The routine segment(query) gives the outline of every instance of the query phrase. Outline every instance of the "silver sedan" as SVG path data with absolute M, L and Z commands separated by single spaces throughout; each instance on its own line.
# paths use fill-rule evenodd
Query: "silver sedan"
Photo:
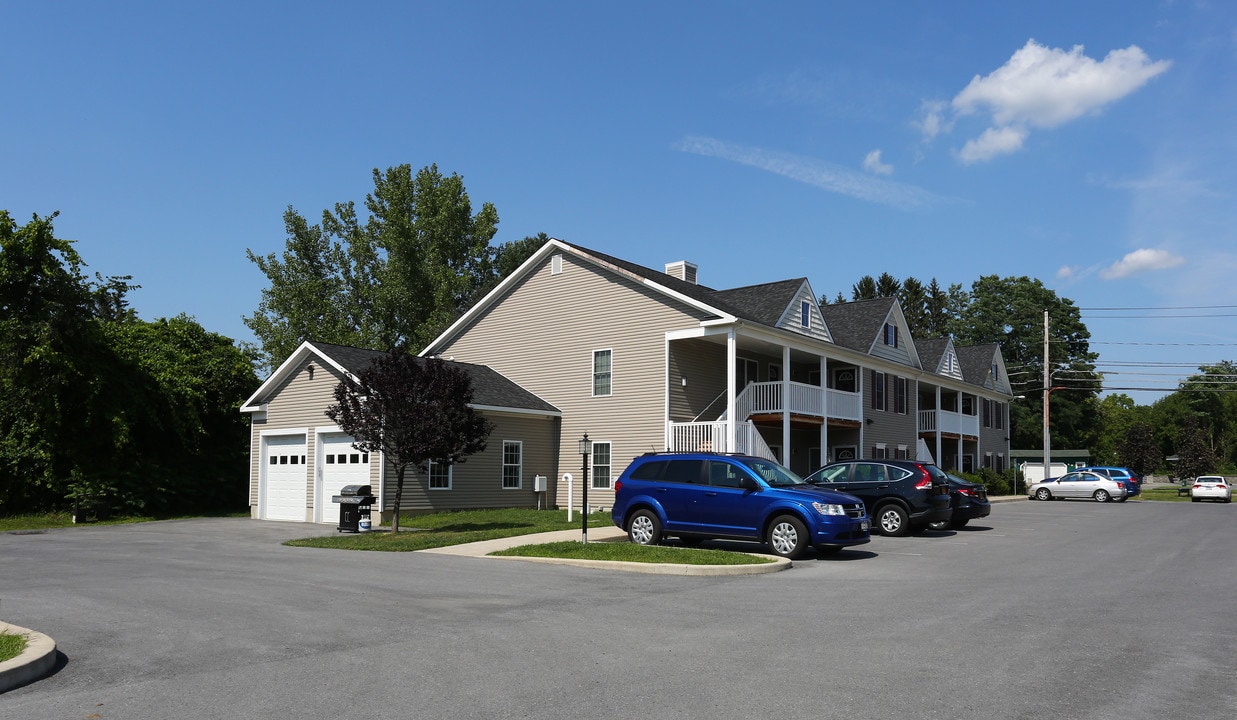
M 1028 492 L 1032 498 L 1044 501 L 1059 498 L 1092 498 L 1099 502 L 1107 502 L 1111 500 L 1124 500 L 1127 492 L 1125 485 L 1121 482 L 1100 474 L 1088 471 L 1069 472 L 1058 478 L 1051 478 L 1031 485 Z

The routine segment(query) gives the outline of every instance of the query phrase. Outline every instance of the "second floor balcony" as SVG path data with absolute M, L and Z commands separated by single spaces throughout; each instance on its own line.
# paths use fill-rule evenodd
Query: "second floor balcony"
M 923 433 L 934 433 L 938 432 L 953 435 L 979 437 L 980 424 L 978 416 L 943 410 L 920 410 L 918 414 L 918 432 Z
M 862 421 L 862 401 L 860 393 L 843 391 L 792 381 L 749 383 L 736 398 L 736 417 L 742 421 L 755 415 L 788 412 L 793 415 L 858 421 Z

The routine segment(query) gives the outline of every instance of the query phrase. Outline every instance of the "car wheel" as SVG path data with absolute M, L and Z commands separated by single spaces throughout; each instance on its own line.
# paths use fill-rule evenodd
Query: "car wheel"
M 795 517 L 788 515 L 776 517 L 769 527 L 767 535 L 767 543 L 774 554 L 791 559 L 800 557 L 808 545 L 808 532 L 802 521 Z
M 882 535 L 893 537 L 902 537 L 909 533 L 910 527 L 908 514 L 900 506 L 893 504 L 888 504 L 877 509 L 877 526 Z
M 643 545 L 654 545 L 659 543 L 662 537 L 661 523 L 656 515 L 651 510 L 643 509 L 636 512 L 629 521 L 628 536 L 633 543 Z
M 1102 489 L 1097 489 L 1093 496 L 1096 501 L 1102 503 L 1108 502 L 1111 498 L 1108 492 Z
M 1047 501 L 1052 499 L 1051 492 L 1046 488 L 1041 488 L 1036 491 L 1035 496 L 1037 500 L 1043 501 Z
M 1191 502 L 1199 502 L 1200 500 L 1199 498 L 1191 497 Z
M 939 521 L 928 523 L 927 528 L 934 531 L 943 531 L 948 530 L 951 526 L 950 521 Z

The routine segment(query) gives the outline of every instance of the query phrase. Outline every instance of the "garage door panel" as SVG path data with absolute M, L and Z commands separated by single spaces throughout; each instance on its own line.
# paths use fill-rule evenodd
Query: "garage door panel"
M 339 494 L 342 488 L 347 485 L 370 485 L 370 471 L 369 454 L 352 447 L 353 437 L 341 434 L 329 434 L 322 437 L 321 494 L 319 521 L 324 523 L 339 524 L 339 504 L 331 501 L 332 497 Z
M 265 460 L 262 499 L 261 517 L 273 520 L 304 521 L 307 504 L 307 483 L 306 444 L 304 436 L 289 436 L 265 438 Z

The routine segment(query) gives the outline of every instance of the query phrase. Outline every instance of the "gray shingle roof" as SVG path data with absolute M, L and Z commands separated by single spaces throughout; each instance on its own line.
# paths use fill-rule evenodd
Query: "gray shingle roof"
M 961 368 L 964 381 L 976 385 L 983 386 L 988 377 L 999 346 L 995 344 L 983 344 L 972 346 L 955 346 Z
M 719 291 L 704 285 L 684 281 L 662 272 L 617 258 L 582 246 L 559 240 L 584 254 L 620 268 L 634 275 L 657 283 L 685 296 L 739 318 L 775 327 L 806 278 L 791 279 Z
M 447 362 L 463 369 L 471 376 L 474 394 L 473 405 L 538 411 L 558 414 L 558 409 L 487 366 L 451 361 Z M 370 350 L 310 341 L 311 346 L 343 367 L 356 377 L 365 371 L 375 359 L 384 355 L 381 351 Z M 423 365 L 428 359 L 413 356 L 415 360 Z
M 924 369 L 935 372 L 939 369 L 942 358 L 950 342 L 950 338 L 935 338 L 919 339 L 914 340 L 916 350 Z
M 821 312 L 835 343 L 840 346 L 867 353 L 878 336 L 895 302 L 893 296 L 840 304 L 821 305 Z

